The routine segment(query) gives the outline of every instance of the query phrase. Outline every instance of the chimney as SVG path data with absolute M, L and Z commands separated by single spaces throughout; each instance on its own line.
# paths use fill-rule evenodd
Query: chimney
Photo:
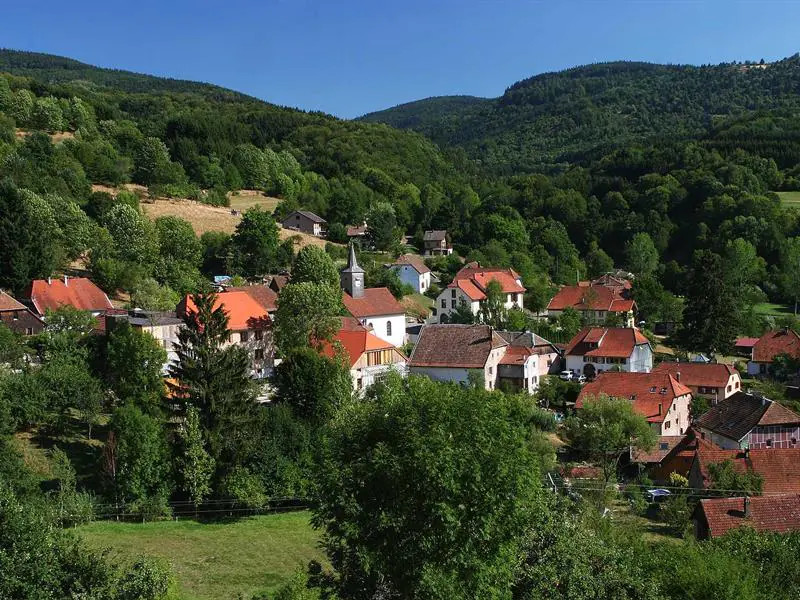
M 750 517 L 750 500 L 749 496 L 745 496 L 744 499 L 744 517 L 746 518 Z
M 63 279 L 65 287 L 68 286 L 68 276 L 65 274 L 63 277 Z
M 680 371 L 677 371 L 675 375 L 675 377 L 677 382 L 680 382 L 681 378 L 681 374 Z
M 662 403 L 659 402 L 658 407 L 658 414 L 659 416 L 662 415 L 662 409 L 663 411 Z
M 52 278 L 50 277 L 48 277 L 47 280 L 48 285 L 51 285 L 52 283 Z

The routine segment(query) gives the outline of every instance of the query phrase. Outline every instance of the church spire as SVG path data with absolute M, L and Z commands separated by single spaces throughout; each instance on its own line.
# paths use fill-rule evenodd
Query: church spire
M 358 265 L 354 246 L 351 241 L 349 248 L 349 254 L 347 267 L 340 272 L 340 281 L 342 289 L 352 297 L 357 298 L 363 296 L 364 286 L 365 270 Z

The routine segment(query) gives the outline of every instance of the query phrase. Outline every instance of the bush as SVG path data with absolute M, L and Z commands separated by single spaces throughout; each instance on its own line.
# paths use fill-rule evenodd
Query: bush
M 340 223 L 332 223 L 328 226 L 327 235 L 327 239 L 332 242 L 341 243 L 343 244 L 348 242 L 347 230 L 346 226 Z
M 230 197 L 229 199 L 226 189 L 216 187 L 200 195 L 199 200 L 201 203 L 213 206 L 223 206 L 227 207 L 230 206 Z

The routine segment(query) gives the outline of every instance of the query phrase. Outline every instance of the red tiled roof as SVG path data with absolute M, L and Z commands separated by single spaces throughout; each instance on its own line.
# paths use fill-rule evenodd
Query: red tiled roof
M 718 402 L 705 413 L 695 420 L 696 427 L 707 429 L 725 437 L 736 441 L 740 440 L 758 425 L 784 425 L 800 423 L 800 416 L 778 403 L 740 391 Z
M 752 348 L 759 340 L 759 338 L 751 337 L 738 337 L 735 342 L 735 347 L 740 348 Z
M 229 319 L 228 326 L 229 331 L 239 331 L 265 328 L 270 322 L 270 318 L 265 308 L 248 293 L 243 291 L 226 291 L 216 295 L 214 310 L 222 306 Z M 197 308 L 192 297 L 186 296 L 179 307 L 178 312 L 182 314 L 188 312 L 196 312 Z
M 732 375 L 736 374 L 736 370 L 732 366 L 721 363 L 672 362 L 662 362 L 653 370 L 660 372 L 667 372 L 678 378 L 678 374 L 680 375 L 679 380 L 683 383 L 689 386 L 724 388 Z
M 686 440 L 688 436 L 659 436 L 657 442 L 653 448 L 649 451 L 639 450 L 633 452 L 631 458 L 633 462 L 648 464 L 659 463 L 665 459 L 677 446 Z
M 346 309 L 353 317 L 360 318 L 374 316 L 397 315 L 405 315 L 405 308 L 398 302 L 387 288 L 383 287 L 381 288 L 368 288 L 363 290 L 363 296 L 359 298 L 354 298 L 345 292 L 343 295 L 343 302 Z
M 787 493 L 800 493 L 800 448 L 780 448 L 752 449 L 748 451 L 740 450 L 709 449 L 701 446 L 696 449 L 696 459 L 703 477 L 704 487 L 708 487 L 709 481 L 708 467 L 712 464 L 721 463 L 727 460 L 731 461 L 736 471 L 741 473 L 752 472 L 761 475 L 763 482 L 762 492 L 766 494 Z
M 513 269 L 497 268 L 483 268 L 477 263 L 470 263 L 459 271 L 454 277 L 453 282 L 447 287 L 457 287 L 457 282 L 465 280 L 470 282 L 483 292 L 485 292 L 490 282 L 495 281 L 500 284 L 501 288 L 504 293 L 524 293 L 525 289 L 518 281 L 520 277 Z
M 10 295 L 4 291 L 0 290 L 0 311 L 11 311 L 26 310 L 26 307 Z
M 273 312 L 277 310 L 277 302 L 278 294 L 272 289 L 265 285 L 251 285 L 249 286 L 231 287 L 226 289 L 223 294 L 234 292 L 243 292 L 249 295 L 257 302 L 268 312 Z M 277 277 L 286 277 L 284 276 L 274 276 Z
M 47 310 L 55 310 L 60 307 L 69 305 L 81 310 L 95 312 L 113 308 L 112 304 L 105 293 L 88 278 L 66 278 L 66 283 L 64 279 L 40 280 L 34 280 L 28 288 L 26 294 L 31 300 L 38 314 L 43 316 Z
M 632 354 L 636 346 L 649 343 L 648 339 L 636 328 L 619 328 L 585 327 L 568 344 L 565 353 L 567 355 L 627 358 Z
M 424 261 L 420 256 L 411 254 L 405 254 L 400 256 L 399 256 L 393 264 L 394 266 L 409 265 L 413 267 L 419 274 L 429 273 L 430 269 L 425 265 Z
M 353 367 L 365 352 L 369 351 L 395 349 L 393 345 L 379 338 L 353 318 L 342 317 L 340 328 L 335 335 L 332 341 L 324 343 L 322 347 L 322 353 L 331 358 L 336 355 L 337 343 L 341 347 L 349 358 L 349 367 Z
M 782 329 L 771 331 L 764 334 L 753 347 L 753 353 L 752 357 L 753 361 L 769 363 L 778 355 L 784 353 L 796 358 L 800 358 L 800 335 L 790 329 Z
M 487 325 L 474 325 L 444 324 L 442 325 L 426 325 L 421 328 L 418 341 L 410 358 L 410 366 L 415 367 L 475 368 L 483 368 L 492 350 L 509 344 Z
M 464 292 L 470 300 L 475 301 L 485 300 L 486 296 L 472 281 L 464 279 L 464 280 L 453 281 L 452 283 L 448 285 L 449 288 L 456 287 Z
M 609 287 L 604 285 L 597 285 L 585 286 L 563 286 L 548 304 L 548 310 L 563 310 L 567 308 L 572 308 L 576 310 L 591 310 L 617 312 L 627 312 L 633 310 L 635 306 L 634 301 L 621 295 L 624 288 Z
M 767 531 L 781 533 L 800 530 L 800 494 L 786 494 L 788 495 L 758 496 L 749 498 L 749 516 L 745 517 L 745 501 L 744 497 L 703 499 L 698 506 L 708 525 L 710 538 L 718 537 L 733 529 L 747 525 L 759 532 Z
M 691 390 L 668 373 L 656 373 L 601 372 L 594 381 L 586 384 L 582 389 L 576 401 L 576 408 L 581 408 L 589 398 L 595 398 L 602 394 L 613 397 L 633 400 L 633 407 L 636 412 L 646 417 L 649 422 L 659 423 L 663 422 L 674 399 L 684 395 L 691 394 Z
M 529 357 L 537 353 L 534 349 L 521 346 L 509 346 L 501 359 L 499 364 L 512 365 L 524 365 Z

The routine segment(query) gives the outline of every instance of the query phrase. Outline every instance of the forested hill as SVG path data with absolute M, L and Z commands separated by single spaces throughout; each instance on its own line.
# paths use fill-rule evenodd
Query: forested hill
M 770 64 L 723 64 L 712 66 L 661 65 L 637 62 L 600 63 L 537 76 L 512 84 L 499 99 L 455 103 L 452 97 L 432 98 L 365 115 L 361 121 L 382 122 L 419 131 L 443 146 L 458 146 L 495 172 L 531 170 L 546 164 L 592 158 L 614 148 L 633 142 L 703 138 L 718 122 L 755 111 L 779 108 L 800 109 L 800 56 L 795 56 Z

